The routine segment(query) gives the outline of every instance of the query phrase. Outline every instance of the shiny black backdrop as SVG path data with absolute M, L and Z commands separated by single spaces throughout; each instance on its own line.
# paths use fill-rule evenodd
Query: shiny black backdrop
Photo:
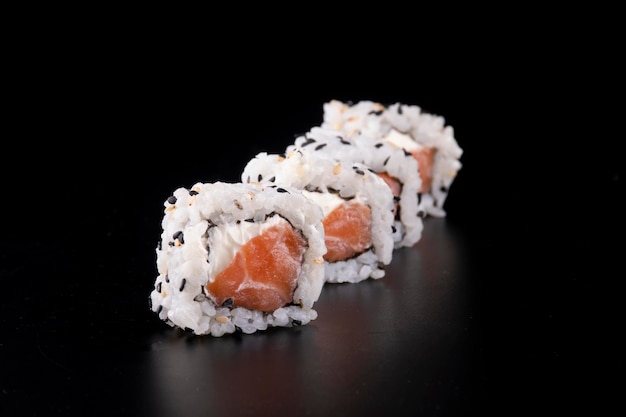
M 228 369 L 212 371 L 233 387 L 240 383 L 253 392 L 252 370 L 267 357 L 277 361 L 282 353 L 298 364 L 293 340 L 277 333 L 269 339 L 251 337 L 249 342 L 207 342 L 167 332 L 146 308 L 155 273 L 154 250 L 159 236 L 163 202 L 174 189 L 201 181 L 238 181 L 241 167 L 259 151 L 280 152 L 295 136 L 320 123 L 323 103 L 331 99 L 410 103 L 446 118 L 464 152 L 461 170 L 446 204 L 449 216 L 435 229 L 433 265 L 418 263 L 413 252 L 403 253 L 390 269 L 400 283 L 407 267 L 444 275 L 449 267 L 460 279 L 425 294 L 456 296 L 440 298 L 452 304 L 435 315 L 421 317 L 422 327 L 448 320 L 450 332 L 472 331 L 461 339 L 443 338 L 439 345 L 407 346 L 418 330 L 394 331 L 402 344 L 393 349 L 393 340 L 373 351 L 397 372 L 401 368 L 389 355 L 409 358 L 412 352 L 450 367 L 424 367 L 424 380 L 409 367 L 396 379 L 370 364 L 358 364 L 359 354 L 341 350 L 328 335 L 362 337 L 362 333 L 331 327 L 316 338 L 305 330 L 300 344 L 322 340 L 327 344 L 303 350 L 325 360 L 317 371 L 309 362 L 299 380 L 330 386 L 329 391 L 296 386 L 293 394 L 313 393 L 305 411 L 359 415 L 364 399 L 334 394 L 324 372 L 346 363 L 364 367 L 373 377 L 362 376 L 362 392 L 373 393 L 365 385 L 376 388 L 384 400 L 364 403 L 408 415 L 508 415 L 511 410 L 530 412 L 609 408 L 624 386 L 608 380 L 624 372 L 621 314 L 616 282 L 624 277 L 620 259 L 623 248 L 623 165 L 614 132 L 602 133 L 599 128 L 618 124 L 603 101 L 581 100 L 582 95 L 596 89 L 611 91 L 601 78 L 592 88 L 582 84 L 574 86 L 560 76 L 569 65 L 548 65 L 532 53 L 520 55 L 469 41 L 431 48 L 428 60 L 414 62 L 402 58 L 407 50 L 393 48 L 384 60 L 374 54 L 321 60 L 307 52 L 270 55 L 263 59 L 241 57 L 230 64 L 184 52 L 163 54 L 135 46 L 110 55 L 84 54 L 82 60 L 53 48 L 31 65 L 18 66 L 22 87 L 7 114 L 14 129 L 5 134 L 2 171 L 3 192 L 1 256 L 0 415 L 140 414 L 167 415 L 168 407 L 212 415 L 203 402 L 190 407 L 185 392 L 144 384 L 168 384 L 153 373 L 187 360 L 211 363 L 207 352 L 241 366 L 236 375 L 244 375 L 248 383 L 229 378 Z M 341 299 L 380 302 L 370 286 L 351 294 L 329 289 L 327 308 L 341 312 Z M 185 388 L 207 384 L 200 374 L 190 373 Z M 256 400 L 249 410 L 285 411 Z M 390 281 L 389 300 L 403 292 Z M 357 382 L 337 380 L 335 388 L 354 387 Z M 155 358 L 172 360 L 170 364 L 145 364 Z M 297 411 L 303 397 L 286 402 Z M 168 392 L 171 398 L 148 399 L 159 392 Z M 180 343 L 196 343 L 188 355 Z M 286 372 L 269 380 L 298 377 Z M 427 258 L 427 246 L 417 254 Z

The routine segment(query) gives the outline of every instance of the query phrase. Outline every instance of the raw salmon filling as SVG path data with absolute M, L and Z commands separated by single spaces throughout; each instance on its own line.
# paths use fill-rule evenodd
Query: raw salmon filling
M 327 251 L 323 258 L 330 262 L 343 261 L 363 252 L 369 248 L 372 244 L 371 228 L 372 224 L 372 217 L 371 210 L 367 205 L 351 200 L 340 205 L 331 211 L 323 221 Z
M 399 201 L 402 189 L 402 186 L 399 180 L 385 172 L 380 172 L 376 174 L 382 178 L 391 190 L 394 197 L 394 209 L 393 214 L 396 215 L 398 210 L 398 201 Z
M 207 291 L 217 305 L 229 304 L 233 306 L 269 312 L 293 302 L 293 293 L 296 287 L 307 245 L 305 239 L 288 224 L 280 224 L 267 229 L 259 235 L 251 239 L 241 247 L 229 265 L 210 282 L 206 286 Z
M 411 153 L 418 163 L 419 171 L 421 182 L 420 193 L 427 193 L 431 190 L 433 179 L 433 163 L 436 151 L 436 148 L 432 147 L 422 147 L 418 149 L 412 150 Z

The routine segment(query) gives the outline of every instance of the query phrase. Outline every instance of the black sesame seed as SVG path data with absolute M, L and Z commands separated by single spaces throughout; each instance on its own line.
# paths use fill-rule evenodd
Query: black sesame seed
M 242 205 L 239 201 L 235 200 L 233 201 L 235 205 L 239 210 L 243 210 L 243 206 Z
M 263 176 L 261 174 L 258 174 L 257 179 L 258 182 L 261 182 L 263 178 Z
M 375 148 L 379 148 L 383 146 L 384 144 L 380 142 L 376 144 L 375 147 Z
M 301 146 L 303 147 L 316 142 L 315 141 L 315 140 L 311 138 L 306 138 L 306 139 L 302 144 Z
M 442 186 L 441 185 L 440 190 L 442 193 L 446 193 L 448 192 L 448 188 L 444 186 Z
M 386 165 L 388 162 L 390 158 L 390 156 L 386 158 L 383 164 L 384 165 Z
M 254 223 L 254 219 L 246 219 L 243 221 L 250 223 Z
M 246 180 L 247 183 L 250 183 L 251 180 L 249 175 Z
M 180 291 L 182 292 L 184 289 L 186 282 L 186 278 L 183 278 L 181 282 L 181 284 L 179 290 Z
M 178 239 L 181 244 L 184 244 L 184 235 L 182 231 L 178 231 L 173 234 L 173 240 L 177 240 Z
M 269 180 L 269 182 L 273 182 L 271 183 L 275 182 L 275 178 L 276 180 L 275 176 L 271 177 Z
M 396 229 L 395 225 L 392 225 L 392 233 L 396 233 L 397 231 L 397 227 Z
M 351 145 L 351 142 L 348 141 L 341 137 L 338 137 L 341 143 L 345 145 Z
M 321 144 L 315 147 L 315 149 L 316 151 L 321 149 L 327 146 L 327 144 Z
M 168 284 L 170 282 L 169 275 L 165 275 L 165 280 Z
M 189 193 L 190 196 L 194 196 L 199 194 L 199 192 L 194 190 L 190 190 Z
M 199 294 L 195 296 L 193 300 L 197 302 L 202 302 L 206 300 L 208 298 L 203 294 Z
M 159 282 L 158 283 L 156 286 L 156 291 L 160 293 L 161 293 L 162 284 L 163 283 Z
M 174 205 L 172 204 L 176 204 L 177 200 L 178 199 L 174 196 L 170 196 L 167 200 L 168 203 Z
M 277 188 L 277 192 L 280 193 L 288 193 L 288 191 L 286 189 L 282 188 L 278 187 L 280 188 Z
M 406 156 L 412 156 L 412 154 L 405 149 L 403 149 L 405 157 Z
M 401 114 L 399 115 L 403 114 L 403 108 L 402 106 L 398 106 L 398 114 Z
M 365 172 L 363 170 L 356 168 L 355 167 L 355 172 L 360 175 L 365 175 Z

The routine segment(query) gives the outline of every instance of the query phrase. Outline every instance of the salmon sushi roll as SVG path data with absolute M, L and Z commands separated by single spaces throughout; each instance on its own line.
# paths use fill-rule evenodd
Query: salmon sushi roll
M 358 133 L 350 137 L 340 131 L 318 127 L 314 127 L 308 132 L 295 138 L 294 144 L 287 147 L 287 151 L 295 147 L 303 148 L 315 153 L 340 160 L 347 163 L 362 163 L 382 178 L 392 191 L 394 202 L 394 221 L 393 232 L 394 248 L 414 245 L 422 236 L 424 211 L 419 207 L 419 197 L 416 191 L 421 185 L 417 162 L 411 154 L 383 140 L 371 137 Z
M 441 116 L 423 112 L 419 106 L 397 103 L 388 105 L 366 100 L 355 103 L 345 103 L 338 100 L 331 100 L 323 105 L 323 118 L 322 127 L 338 130 L 351 137 L 359 133 L 378 139 L 382 139 L 411 153 L 418 162 L 419 174 L 421 178 L 421 184 L 419 189 L 420 207 L 426 214 L 436 217 L 446 217 L 444 206 L 450 188 L 462 165 L 460 161 L 463 151 L 456 140 L 453 127 L 446 124 L 445 119 Z
M 306 197 L 298 189 L 270 184 L 216 183 L 198 183 L 190 188 L 179 188 L 166 200 L 160 240 L 156 250 L 156 264 L 158 273 L 150 298 L 151 310 L 171 326 L 188 330 L 198 335 L 210 334 L 217 337 L 239 331 L 247 334 L 273 327 L 288 327 L 307 324 L 318 317 L 313 307 L 320 295 L 324 282 L 324 256 L 326 252 L 321 208 Z
M 325 281 L 331 283 L 357 283 L 369 278 L 378 279 L 385 275 L 384 267 L 391 262 L 393 247 L 392 231 L 394 202 L 391 190 L 382 179 L 363 164 L 344 162 L 313 153 L 305 149 L 293 149 L 285 155 L 262 152 L 251 159 L 243 169 L 241 177 L 242 182 L 274 184 L 281 186 L 295 187 L 302 190 L 303 194 L 322 209 L 323 215 L 324 238 L 327 251 L 324 255 L 325 267 Z

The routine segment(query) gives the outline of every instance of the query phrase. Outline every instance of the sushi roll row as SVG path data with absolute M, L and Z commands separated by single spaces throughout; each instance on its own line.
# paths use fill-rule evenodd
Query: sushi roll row
M 299 136 L 280 153 L 260 152 L 242 168 L 240 182 L 195 183 L 191 188 L 179 187 L 165 200 L 161 235 L 156 250 L 157 277 L 149 297 L 151 309 L 167 324 L 200 335 L 220 336 L 234 332 L 251 333 L 271 327 L 290 327 L 304 325 L 318 317 L 314 307 L 325 284 L 354 283 L 383 277 L 395 249 L 412 246 L 420 240 L 426 215 L 443 217 L 445 195 L 460 166 L 461 151 L 448 130 L 435 128 L 438 122 L 425 122 L 416 106 L 393 105 L 388 107 L 372 102 L 362 102 L 354 105 L 334 100 L 324 105 L 324 122 Z

